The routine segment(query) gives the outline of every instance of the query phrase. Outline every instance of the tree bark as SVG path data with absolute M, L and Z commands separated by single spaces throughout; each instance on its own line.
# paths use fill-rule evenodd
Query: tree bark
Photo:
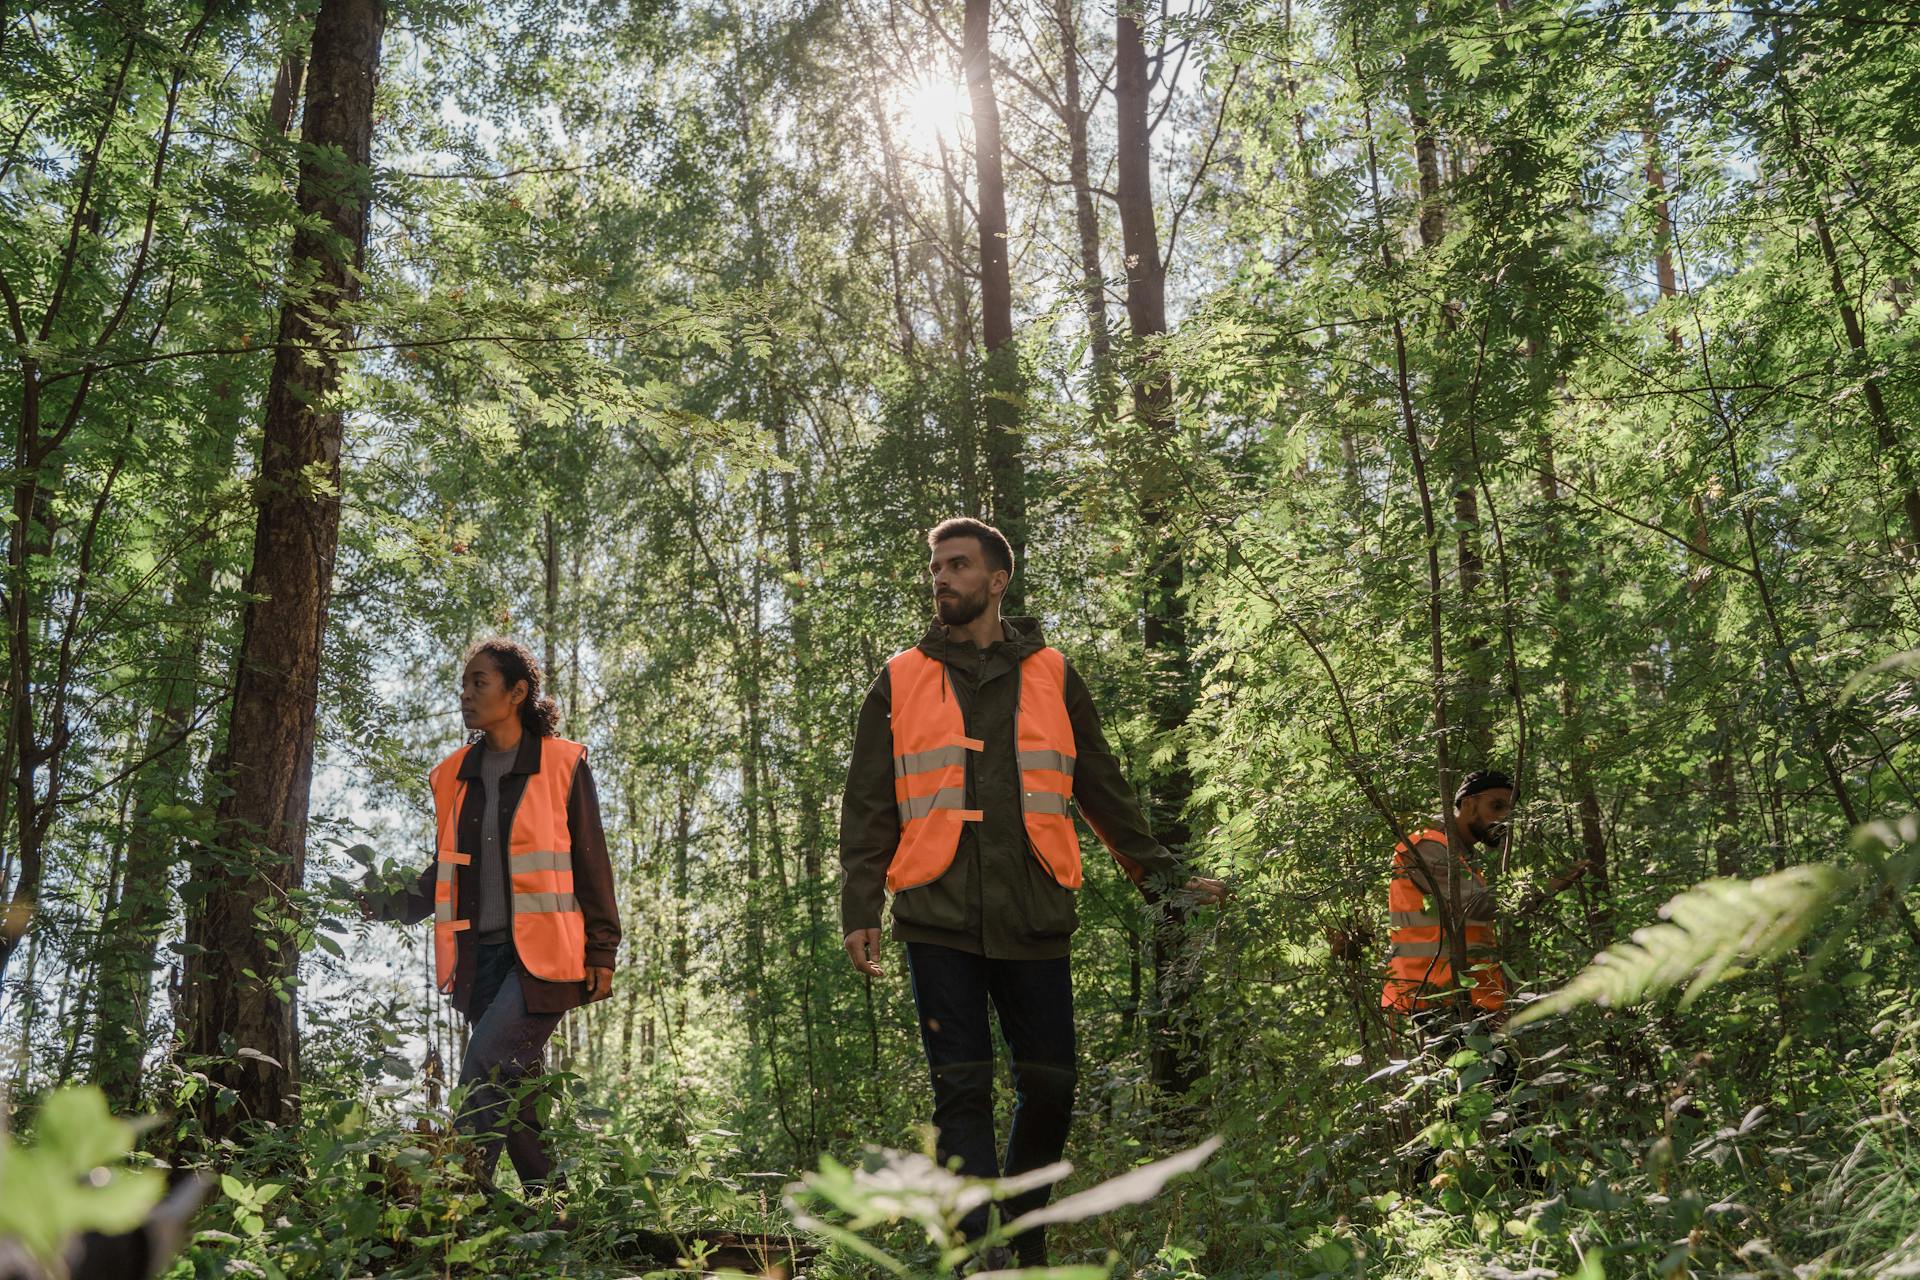
M 1451 750 L 1440 540 L 1425 448 L 1414 407 L 1405 324 L 1397 310 L 1390 316 L 1395 360 L 1394 383 L 1398 412 L 1405 437 L 1419 506 L 1427 573 L 1427 635 L 1435 761 L 1435 799 L 1450 851 L 1464 848 L 1464 842 L 1458 838 L 1452 799 L 1454 764 Z M 1463 914 L 1453 906 L 1461 900 L 1460 858 L 1448 857 L 1446 887 L 1435 895 L 1439 900 L 1443 939 L 1455 979 L 1469 972 Z M 1382 267 L 1390 278 L 1399 268 L 1392 249 L 1397 237 L 1388 232 L 1370 102 L 1363 106 L 1365 148 L 1373 217 Z M 1465 989 L 1455 999 L 1463 1015 L 1468 1008 Z
M 544 668 L 543 678 L 546 690 L 550 695 L 555 687 L 556 666 L 559 649 L 559 553 L 557 532 L 551 508 L 542 512 L 541 540 Z
M 1654 210 L 1654 261 L 1659 299 L 1663 301 L 1678 296 L 1677 277 L 1672 250 L 1673 240 L 1673 226 L 1665 176 L 1658 156 L 1656 132 L 1650 129 L 1643 132 L 1643 139 L 1646 149 L 1646 166 L 1645 175 Z M 1677 324 L 1669 321 L 1665 334 L 1670 347 L 1677 352 L 1683 349 L 1683 340 Z
M 303 218 L 293 240 L 288 289 L 267 400 L 253 557 L 245 585 L 249 593 L 225 748 L 218 772 L 229 788 L 216 809 L 226 849 L 206 852 L 197 871 L 202 891 L 191 927 L 189 1053 L 206 1056 L 209 1077 L 234 1093 L 234 1110 L 204 1106 L 206 1130 L 217 1139 L 242 1117 L 284 1124 L 294 1116 L 299 1085 L 296 1002 L 299 925 L 285 899 L 303 880 L 319 675 L 338 536 L 342 410 L 333 401 L 341 375 L 341 348 L 351 344 L 368 221 L 374 92 L 384 21 L 382 0 L 323 0 L 315 20 L 306 97 L 297 203 Z
M 1152 344 L 1167 331 L 1164 290 L 1165 274 L 1151 189 L 1150 82 L 1139 17 L 1126 3 L 1116 14 L 1117 199 L 1127 271 L 1126 304 L 1133 354 L 1129 378 L 1133 416 L 1154 445 L 1168 444 L 1175 429 L 1171 378 Z M 1184 584 L 1184 551 L 1171 526 L 1171 486 L 1148 486 L 1142 497 L 1142 518 L 1150 559 L 1146 580 L 1143 639 L 1153 674 L 1153 714 L 1158 734 L 1169 739 L 1183 728 L 1192 700 Z M 1174 1010 L 1185 1009 L 1195 981 L 1192 966 L 1183 959 L 1185 910 L 1169 904 L 1154 937 L 1156 996 L 1150 1021 L 1152 1081 L 1172 1093 L 1185 1094 L 1205 1072 L 1205 1042 L 1191 1021 L 1175 1021 Z M 1194 784 L 1184 753 L 1179 752 L 1155 780 L 1148 808 L 1161 841 L 1183 853 L 1190 837 L 1184 815 Z
M 1008 613 L 1023 613 L 1026 548 L 1025 462 L 1022 446 L 1018 405 L 1023 388 L 1013 335 L 1008 227 L 999 111 L 993 83 L 990 41 L 991 0 L 965 0 L 962 57 L 971 102 L 974 139 L 984 361 L 983 414 L 993 520 L 1011 543 L 1016 569 L 1002 606 Z
M 1075 223 L 1081 271 L 1081 290 L 1088 328 L 1091 371 L 1091 401 L 1096 421 L 1109 421 L 1115 413 L 1115 395 L 1112 379 L 1112 341 L 1106 305 L 1104 270 L 1102 264 L 1101 235 L 1090 170 L 1088 127 L 1093 105 L 1082 101 L 1078 20 L 1073 0 L 1056 0 L 1055 19 L 1059 30 L 1063 71 L 1060 113 L 1069 141 L 1069 179 L 1074 195 Z
M 1467 651 L 1460 663 L 1462 688 L 1457 733 L 1465 748 L 1466 768 L 1487 767 L 1492 748 L 1492 654 L 1489 641 L 1478 623 L 1485 566 L 1480 541 L 1476 479 L 1469 450 L 1458 427 L 1460 407 L 1444 394 L 1436 397 L 1443 434 L 1440 446 L 1451 476 L 1461 626 Z M 1407 89 L 1419 194 L 1417 226 L 1422 249 L 1430 258 L 1438 253 L 1447 233 L 1439 143 L 1434 130 L 1425 78 L 1419 70 L 1409 67 Z M 1442 302 L 1441 331 L 1452 329 L 1457 304 Z
M 269 102 L 268 114 L 269 122 L 276 133 L 286 134 L 291 131 L 294 116 L 300 97 L 305 74 L 305 56 L 303 51 L 295 50 L 287 53 L 279 66 Z
M 811 910 L 817 910 L 817 882 L 821 874 L 824 832 L 817 752 L 821 735 L 815 732 L 810 672 L 815 659 L 801 525 L 801 514 L 794 470 L 791 465 L 779 473 L 779 500 L 786 568 L 786 600 L 789 638 L 797 702 L 795 713 L 801 767 L 798 780 L 799 834 L 801 866 Z M 775 402 L 772 426 L 777 454 L 783 462 L 792 464 L 791 434 L 783 403 Z
M 1588 878 L 1597 906 L 1589 920 L 1590 939 L 1598 950 L 1611 937 L 1610 874 L 1607 845 L 1601 818 L 1602 811 L 1593 779 L 1591 754 L 1585 738 L 1578 680 L 1570 669 L 1574 657 L 1562 641 L 1560 627 L 1556 625 L 1554 649 L 1560 677 L 1561 711 L 1580 833 L 1582 855 L 1589 864 Z M 1562 552 L 1557 516 L 1561 499 L 1552 437 L 1543 431 L 1540 437 L 1540 489 L 1547 505 L 1548 536 L 1552 559 L 1549 570 L 1553 595 L 1562 627 L 1572 605 L 1572 572 Z
M 690 957 L 690 936 L 687 917 L 691 909 L 690 854 L 693 788 L 690 765 L 681 764 L 676 789 L 672 880 L 674 904 L 674 932 L 670 952 L 671 971 L 675 981 L 676 998 L 675 1029 L 684 1028 Z
M 962 267 L 968 251 L 961 211 L 961 190 L 944 140 L 939 145 L 943 180 L 942 184 L 946 251 L 936 256 L 945 265 L 944 288 L 935 291 L 935 297 L 945 294 L 946 326 L 950 335 L 956 376 L 964 382 L 969 370 L 975 347 L 968 274 Z M 958 457 L 960 509 L 972 512 L 981 509 L 978 470 L 978 433 L 971 414 L 954 414 L 945 425 Z

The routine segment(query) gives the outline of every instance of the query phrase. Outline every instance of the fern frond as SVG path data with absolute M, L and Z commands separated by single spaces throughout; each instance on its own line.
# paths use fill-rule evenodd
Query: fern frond
M 1683 1008 L 1739 965 L 1768 962 L 1795 946 L 1829 905 L 1852 882 L 1852 874 L 1830 865 L 1811 863 L 1753 880 L 1710 879 L 1673 898 L 1659 911 L 1665 922 L 1636 930 L 1630 939 L 1608 948 L 1562 988 L 1524 1010 L 1512 1020 L 1517 1026 L 1589 1003 L 1618 1007 L 1641 1003 L 1686 983 L 1680 1003 Z

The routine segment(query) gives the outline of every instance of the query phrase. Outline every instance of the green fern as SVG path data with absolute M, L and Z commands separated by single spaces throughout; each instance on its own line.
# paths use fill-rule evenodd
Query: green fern
M 1527 1008 L 1512 1020 L 1515 1027 L 1589 1003 L 1617 1008 L 1640 1003 L 1686 983 L 1680 1003 L 1683 1008 L 1738 966 L 1769 961 L 1791 949 L 1852 880 L 1852 874 L 1830 865 L 1811 863 L 1752 880 L 1710 879 L 1671 899 L 1659 912 L 1665 922 L 1636 930 L 1630 939 L 1608 948 L 1562 988 Z

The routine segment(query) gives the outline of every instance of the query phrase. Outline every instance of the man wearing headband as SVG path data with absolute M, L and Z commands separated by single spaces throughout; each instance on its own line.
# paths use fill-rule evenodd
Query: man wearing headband
M 1466 856 L 1476 844 L 1496 848 L 1503 842 L 1514 803 L 1512 779 L 1496 769 L 1467 773 L 1454 795 L 1454 831 L 1461 848 L 1451 856 L 1443 823 L 1435 822 L 1409 833 L 1395 848 L 1389 897 L 1391 949 L 1380 1006 L 1394 1014 L 1411 1014 L 1452 1001 L 1464 984 L 1476 1012 L 1497 1021 L 1502 1015 L 1507 991 L 1498 958 L 1494 919 L 1498 909 L 1495 895 Z M 1470 967 L 1467 984 L 1455 983 L 1444 922 L 1450 917 L 1463 932 Z M 1459 900 L 1447 902 L 1450 884 Z M 1450 863 L 1457 863 L 1458 875 L 1450 875 Z

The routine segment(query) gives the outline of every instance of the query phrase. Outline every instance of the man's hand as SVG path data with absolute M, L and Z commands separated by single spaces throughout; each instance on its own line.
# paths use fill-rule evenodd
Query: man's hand
M 592 1003 L 609 997 L 612 989 L 613 969 L 604 967 L 588 967 L 587 972 L 587 1002 Z
M 1198 897 L 1197 905 L 1208 906 L 1221 904 L 1229 895 L 1229 890 L 1226 884 L 1218 879 L 1197 876 L 1189 879 L 1184 886 L 1186 891 Z
M 885 976 L 876 961 L 879 950 L 881 931 L 877 927 L 850 931 L 844 938 L 845 949 L 854 968 L 865 976 L 875 978 Z

